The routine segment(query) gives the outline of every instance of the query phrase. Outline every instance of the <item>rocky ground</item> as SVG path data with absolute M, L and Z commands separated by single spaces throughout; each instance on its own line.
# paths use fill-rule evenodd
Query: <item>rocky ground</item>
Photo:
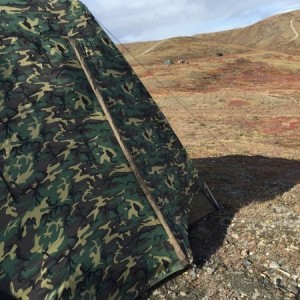
M 211 214 L 191 227 L 189 233 L 191 246 L 194 256 L 194 264 L 191 268 L 167 281 L 149 292 L 141 298 L 151 300 L 162 299 L 200 299 L 204 300 L 215 299 L 300 299 L 300 167 L 300 162 L 295 160 L 275 159 L 259 156 L 229 156 L 220 158 L 196 160 L 197 163 L 221 205 L 221 210 Z

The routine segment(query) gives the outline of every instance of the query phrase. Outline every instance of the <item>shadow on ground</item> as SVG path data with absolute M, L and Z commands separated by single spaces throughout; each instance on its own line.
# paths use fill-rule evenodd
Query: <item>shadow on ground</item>
M 269 201 L 283 194 L 291 189 L 300 182 L 300 161 L 277 158 L 272 158 L 260 156 L 226 156 L 222 157 L 195 159 L 194 162 L 221 206 L 221 210 L 211 214 L 205 218 L 195 223 L 189 230 L 189 236 L 195 264 L 200 267 L 219 247 L 221 247 L 226 236 L 227 229 L 237 211 L 243 207 L 255 202 L 262 202 Z

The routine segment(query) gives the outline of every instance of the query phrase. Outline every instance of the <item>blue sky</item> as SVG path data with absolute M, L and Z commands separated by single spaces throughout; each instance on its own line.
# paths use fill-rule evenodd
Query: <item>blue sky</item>
M 171 37 L 180 36 L 190 36 L 195 34 L 212 32 L 241 27 L 247 26 L 272 15 L 297 9 L 300 9 L 300 4 L 299 0 L 246 0 L 242 1 L 230 0 L 153 0 L 149 1 L 137 0 L 130 0 L 126 1 L 122 0 L 82 0 L 98 20 L 121 42 L 128 42 L 158 40 Z

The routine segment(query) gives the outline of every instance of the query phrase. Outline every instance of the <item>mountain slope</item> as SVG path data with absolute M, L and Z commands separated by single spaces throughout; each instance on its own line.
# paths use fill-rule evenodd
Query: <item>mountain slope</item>
M 300 10 L 296 10 L 294 11 L 273 16 L 249 26 L 243 28 L 208 34 L 195 35 L 200 39 L 204 41 L 212 41 L 222 43 L 240 45 L 253 48 L 275 50 L 285 51 L 288 50 L 295 50 L 299 51 L 300 47 Z
M 213 57 L 220 55 L 231 55 L 255 52 L 264 50 L 271 51 L 275 51 L 295 55 L 300 55 L 300 9 L 290 12 L 273 16 L 249 26 L 243 28 L 213 33 L 203 34 L 187 37 L 178 37 L 155 41 L 130 43 L 123 46 L 126 47 L 119 46 L 121 50 L 132 65 L 136 65 L 137 61 L 133 60 L 133 56 L 139 59 L 145 64 L 150 64 L 161 63 L 162 60 L 169 58 L 175 61 L 183 59 L 189 60 Z

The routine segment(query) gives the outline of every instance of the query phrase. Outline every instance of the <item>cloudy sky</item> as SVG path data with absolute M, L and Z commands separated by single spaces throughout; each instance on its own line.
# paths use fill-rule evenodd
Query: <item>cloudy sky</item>
M 121 42 L 158 40 L 170 37 L 181 36 L 188 36 L 200 33 L 206 33 L 247 26 L 272 15 L 296 9 L 300 9 L 300 4 L 299 0 L 246 0 L 242 1 L 230 0 L 132 0 L 82 0 L 97 19 L 101 23 Z

